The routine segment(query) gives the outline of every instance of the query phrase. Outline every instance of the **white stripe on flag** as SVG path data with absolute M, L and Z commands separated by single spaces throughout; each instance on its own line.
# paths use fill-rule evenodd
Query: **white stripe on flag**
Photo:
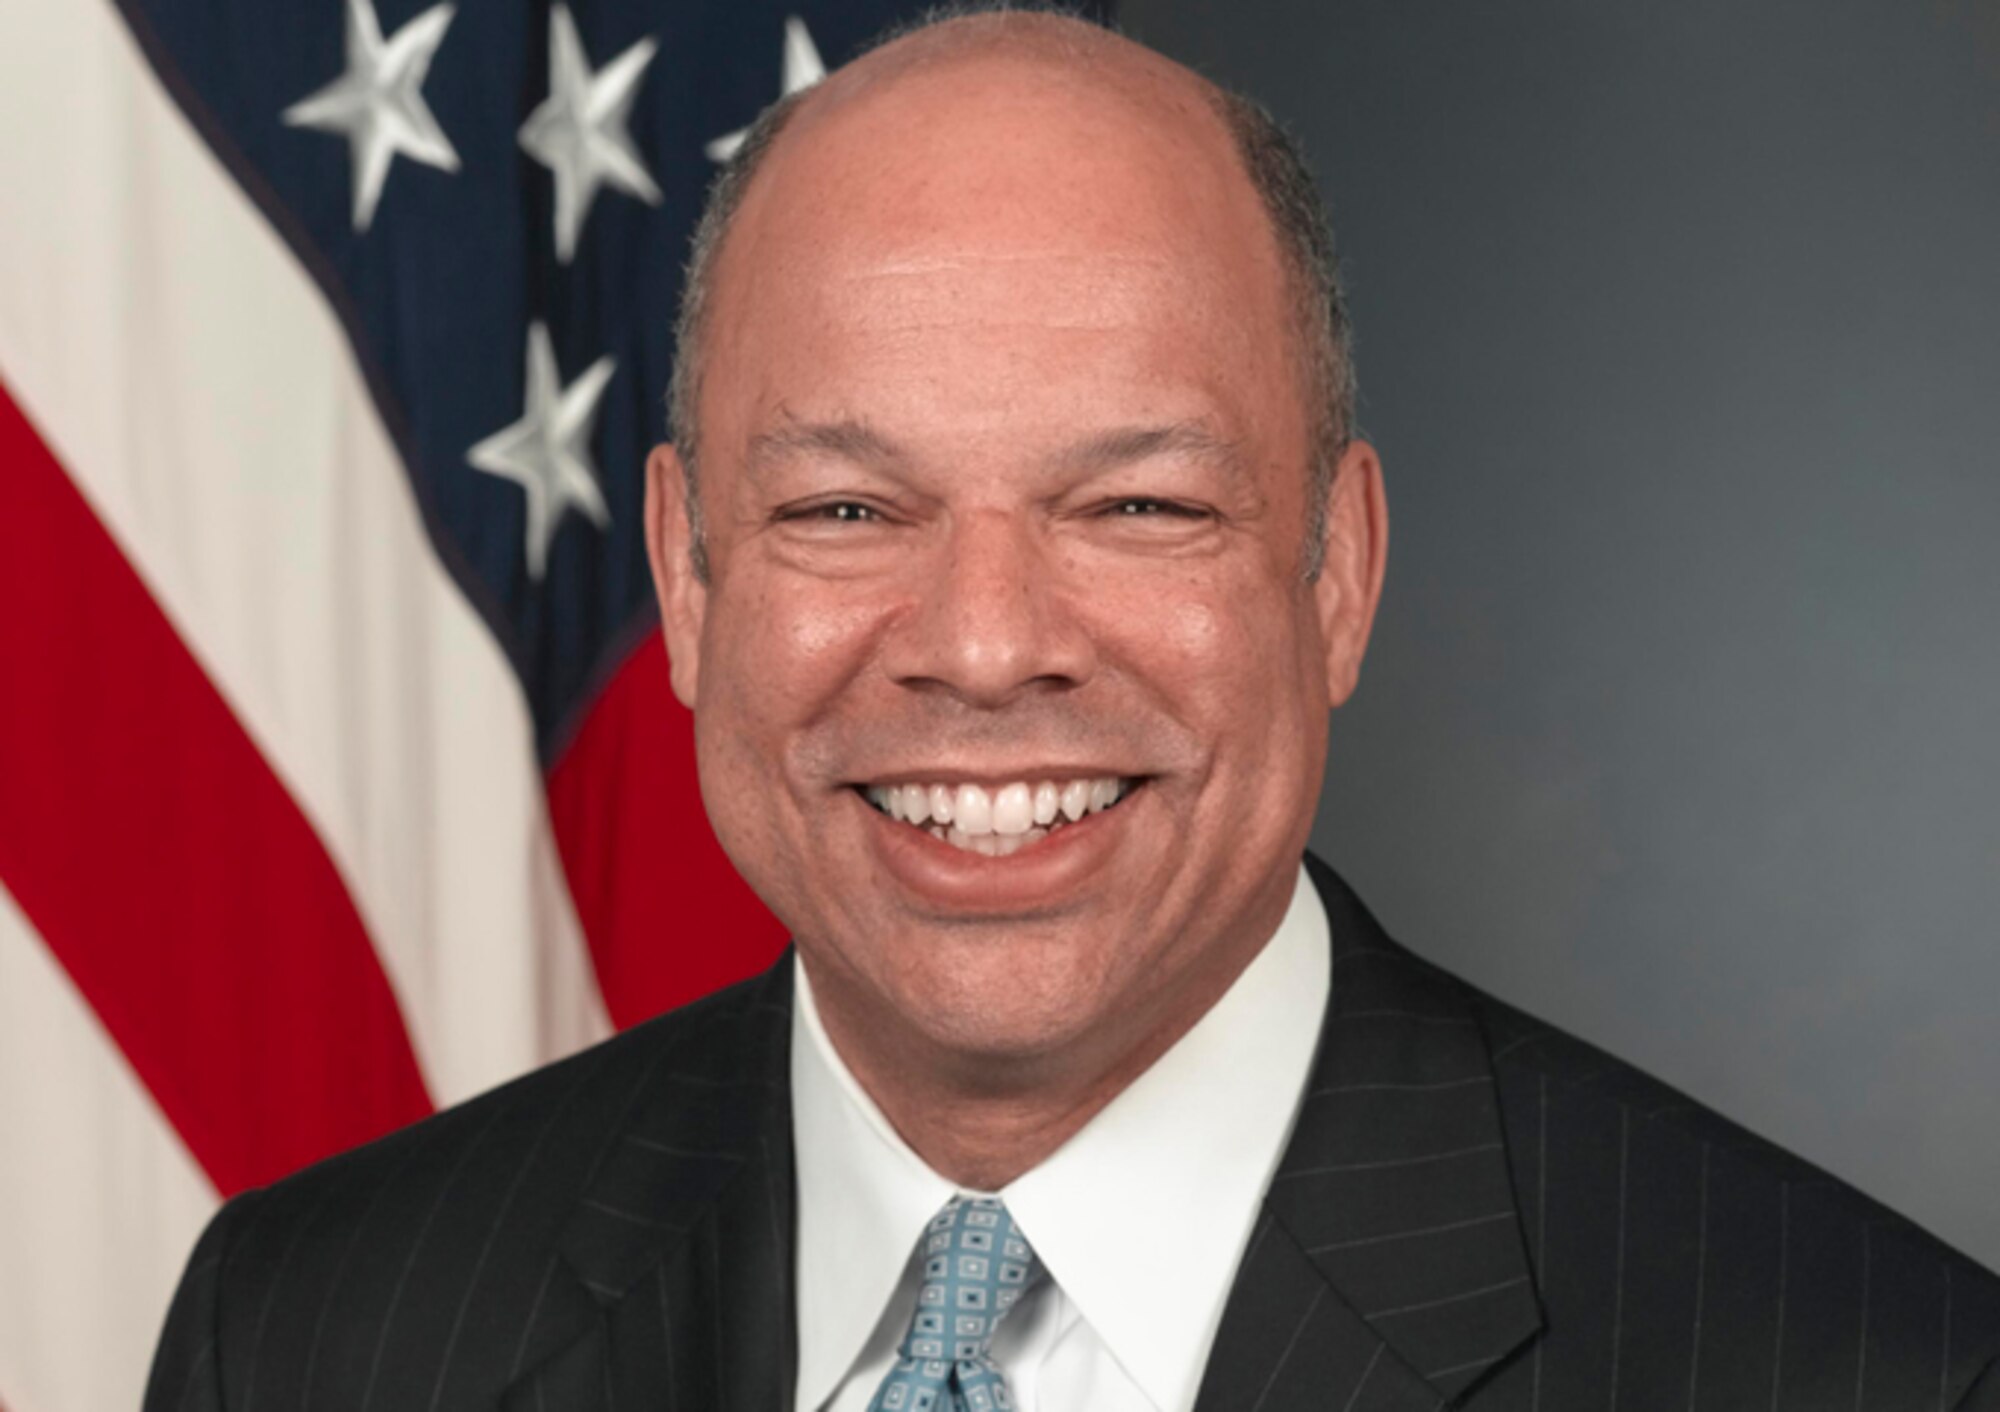
M 610 1030 L 555 853 L 525 703 L 499 649 L 434 557 L 401 465 L 370 402 L 337 322 L 289 253 L 170 100 L 108 3 L 0 6 L 0 184 L 11 216 L 0 226 L 0 371 L 322 838 L 380 952 L 435 1100 L 449 1104 Z
M 0 1400 L 13 1412 L 89 1412 L 138 1407 L 152 1353 L 180 1269 L 217 1200 L 216 1193 L 5 888 L 0 886 L 0 1164 Z

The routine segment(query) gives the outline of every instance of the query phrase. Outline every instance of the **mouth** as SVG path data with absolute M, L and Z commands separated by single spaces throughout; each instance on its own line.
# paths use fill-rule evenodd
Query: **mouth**
M 1146 783 L 1146 777 L 1101 776 L 1014 781 L 993 787 L 968 782 L 894 783 L 855 786 L 856 791 L 880 814 L 954 848 L 991 857 L 1004 857 L 1036 846 L 1099 813 L 1115 808 Z

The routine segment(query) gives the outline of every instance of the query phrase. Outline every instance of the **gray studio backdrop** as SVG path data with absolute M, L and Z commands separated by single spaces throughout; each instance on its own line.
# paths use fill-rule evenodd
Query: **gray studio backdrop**
M 1302 136 L 1334 210 L 1358 333 L 1364 427 L 1385 457 L 1392 528 L 1387 594 L 1358 699 L 1334 718 L 1332 764 L 1314 838 L 1400 939 L 1479 983 L 1613 1050 L 1868 1191 L 1991 1266 L 2000 1266 L 2000 355 L 2000 4 L 1992 0 L 1462 0 L 1125 0 L 1123 21 L 1138 37 L 1261 99 Z

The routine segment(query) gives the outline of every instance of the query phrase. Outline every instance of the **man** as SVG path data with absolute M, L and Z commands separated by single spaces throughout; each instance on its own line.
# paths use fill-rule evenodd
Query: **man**
M 1076 1408 L 2000 1407 L 2000 1285 L 1896 1218 L 1619 1064 L 1488 999 L 1400 950 L 1323 865 L 1300 862 L 1323 768 L 1325 715 L 1354 689 L 1382 581 L 1386 516 L 1376 454 L 1354 435 L 1345 335 L 1310 183 L 1269 123 L 1163 58 L 1073 20 L 987 15 L 935 24 L 877 50 L 761 121 L 711 203 L 692 265 L 673 405 L 675 442 L 652 457 L 647 518 L 676 691 L 694 709 L 704 801 L 730 857 L 797 938 L 772 973 L 225 1208 L 195 1252 L 163 1342 L 148 1405 L 161 1408 Z

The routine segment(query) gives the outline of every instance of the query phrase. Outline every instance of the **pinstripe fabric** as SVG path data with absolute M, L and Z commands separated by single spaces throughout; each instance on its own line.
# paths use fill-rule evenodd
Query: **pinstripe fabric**
M 2000 1282 L 1879 1206 L 1623 1064 L 1478 992 L 1397 948 L 1329 868 L 1308 858 L 1335 937 L 1334 996 L 1308 1098 L 1223 1320 L 1198 1404 L 1201 1411 L 1467 1407 L 1486 1412 L 1697 1412 L 1990 1410 L 2000 1401 L 2000 1374 L 1984 1371 L 2000 1353 Z
M 763 977 L 651 1023 L 473 1101 L 224 1206 L 195 1251 L 169 1317 L 145 1403 L 150 1412 L 173 1409 L 402 1410 L 645 1406 L 653 1410 L 781 1407 L 791 1385 L 791 1164 L 787 1074 L 790 968 L 783 963 Z
M 1304 1107 L 1243 1261 L 1201 1388 L 1200 1412 L 1417 1412 L 1453 1404 L 1489 1412 L 1792 1412 L 2000 1412 L 2000 1281 L 1831 1179 L 1629 1068 L 1416 960 L 1391 942 L 1329 869 L 1309 859 L 1335 938 L 1334 996 Z M 788 958 L 766 975 L 223 1208 L 192 1256 L 154 1367 L 147 1412 L 506 1409 L 782 1409 L 794 1382 Z

